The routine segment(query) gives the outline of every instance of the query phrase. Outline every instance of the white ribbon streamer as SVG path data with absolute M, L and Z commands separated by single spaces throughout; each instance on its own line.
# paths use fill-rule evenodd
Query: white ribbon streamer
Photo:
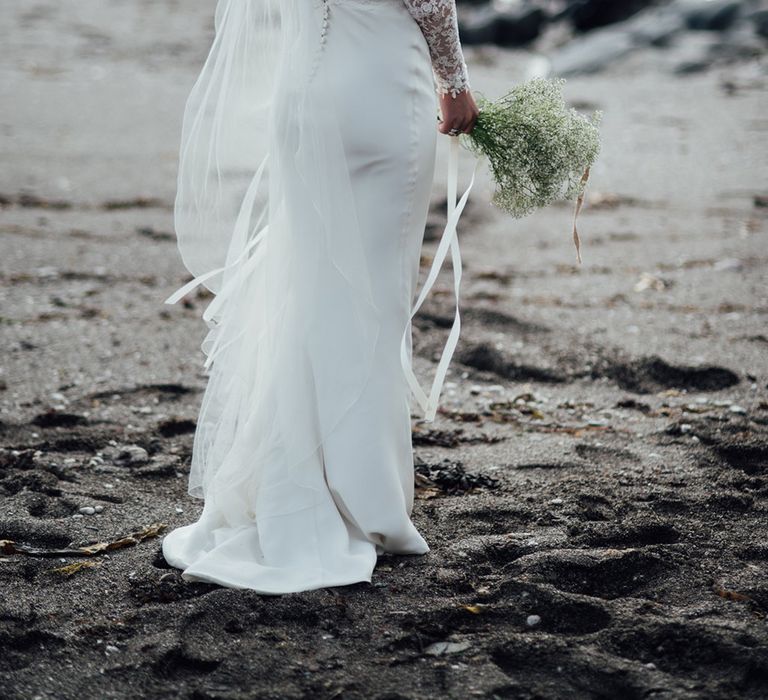
M 480 158 L 476 159 L 469 184 L 457 204 L 459 137 L 450 135 L 447 181 L 447 221 L 439 243 L 429 272 L 416 302 L 412 308 L 408 322 L 401 337 L 400 360 L 406 379 L 417 401 L 424 412 L 424 420 L 431 422 L 435 418 L 440 396 L 447 372 L 460 335 L 460 286 L 462 274 L 461 254 L 457 233 L 457 226 L 474 183 L 476 171 Z M 425 392 L 414 373 L 408 357 L 407 334 L 410 325 L 433 286 L 445 260 L 450 247 L 454 280 L 455 316 L 449 335 L 443 349 L 429 393 Z M 240 265 L 253 247 L 259 243 L 269 228 L 265 225 L 244 248 L 238 257 L 228 264 L 196 277 L 181 287 L 165 300 L 165 304 L 175 304 L 199 285 L 215 275 Z M 250 260 L 239 272 L 231 277 L 205 311 L 203 317 L 208 322 L 216 311 L 220 308 L 226 298 L 248 272 L 252 269 L 254 260 Z M 265 157 L 254 177 L 243 202 L 236 228 L 246 225 L 266 161 Z M 203 366 L 208 369 L 219 350 L 223 349 L 215 342 Z
M 194 278 L 178 289 L 163 302 L 166 304 L 175 304 L 199 285 L 216 275 L 240 264 L 255 245 L 260 242 L 267 230 L 266 225 L 244 248 L 235 260 L 223 266 L 216 268 Z M 244 197 L 235 227 L 235 235 L 247 226 L 264 169 L 269 156 L 265 156 L 254 176 Z M 209 320 L 216 308 L 220 306 L 225 295 L 223 288 L 206 311 L 203 318 Z M 265 216 L 263 211 L 257 226 Z
M 462 265 L 457 230 L 458 221 L 463 211 L 473 185 L 477 168 L 480 158 L 476 159 L 469 184 L 457 205 L 456 200 L 457 193 L 459 140 L 458 136 L 451 136 L 448 163 L 447 192 L 447 222 L 434 257 L 432 265 L 417 301 L 411 311 L 410 317 L 402 336 L 400 349 L 401 365 L 409 385 L 424 413 L 424 420 L 430 422 L 434 420 L 443 383 L 460 334 L 459 294 L 462 271 Z M 441 355 L 429 395 L 423 389 L 416 376 L 408 359 L 407 334 L 410 324 L 435 282 L 450 247 L 454 280 L 454 292 L 456 303 L 454 321 Z

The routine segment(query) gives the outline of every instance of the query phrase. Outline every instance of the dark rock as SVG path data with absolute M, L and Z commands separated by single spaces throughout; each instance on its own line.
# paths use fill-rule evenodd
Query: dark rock
M 756 33 L 764 38 L 768 39 L 768 9 L 757 11 L 751 14 L 749 18 L 754 26 Z
M 492 44 L 496 42 L 497 32 L 498 14 L 490 4 L 489 4 L 461 14 L 459 22 L 459 32 L 462 45 Z
M 623 22 L 618 26 L 605 27 L 576 38 L 563 47 L 553 58 L 553 68 L 558 75 L 595 72 L 604 68 L 634 49 L 649 45 L 662 46 L 668 45 L 673 37 L 686 28 L 685 15 L 677 5 L 672 5 L 648 8 Z
M 572 24 L 578 31 L 586 31 L 625 20 L 641 10 L 653 4 L 653 0 L 576 0 L 570 4 L 568 13 Z
M 735 21 L 740 13 L 742 3 L 737 0 L 712 0 L 706 3 L 687 1 L 678 4 L 682 7 L 688 28 L 698 30 L 721 31 L 729 28 Z
M 511 7 L 498 12 L 496 43 L 502 46 L 514 46 L 526 44 L 539 36 L 546 22 L 546 15 L 542 9 L 527 4 L 517 7 Z
M 759 11 L 746 16 L 740 23 L 742 3 L 732 0 L 714 0 L 708 4 L 694 0 L 679 0 L 669 4 L 649 8 L 624 21 L 620 25 L 603 27 L 576 38 L 561 48 L 552 59 L 552 69 L 555 74 L 564 76 L 582 73 L 591 73 L 604 69 L 633 50 L 647 46 L 668 46 L 676 36 L 688 29 L 716 31 L 728 30 L 720 41 L 714 33 L 711 41 L 686 42 L 682 48 L 683 54 L 675 65 L 674 73 L 683 74 L 705 70 L 715 63 L 722 64 L 751 58 L 765 53 L 764 43 L 760 38 L 761 31 L 768 33 L 768 10 L 763 17 Z M 689 36 L 693 40 L 696 33 Z
M 547 16 L 543 9 L 530 2 L 519 2 L 515 3 L 504 3 L 499 6 L 489 3 L 462 13 L 460 17 L 459 26 L 461 40 L 464 45 L 494 43 L 501 46 L 517 46 L 527 44 L 538 37 L 547 21 Z
M 146 464 L 149 460 L 149 455 L 147 450 L 139 445 L 132 444 L 105 448 L 100 454 L 105 460 L 113 462 L 121 466 L 136 466 Z

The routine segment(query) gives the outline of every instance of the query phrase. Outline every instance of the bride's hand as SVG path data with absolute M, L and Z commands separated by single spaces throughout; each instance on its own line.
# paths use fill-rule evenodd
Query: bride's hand
M 464 90 L 453 97 L 448 93 L 440 96 L 440 105 L 442 116 L 442 120 L 438 127 L 440 133 L 447 134 L 452 130 L 461 133 L 470 133 L 474 126 L 479 114 L 479 110 L 469 90 Z

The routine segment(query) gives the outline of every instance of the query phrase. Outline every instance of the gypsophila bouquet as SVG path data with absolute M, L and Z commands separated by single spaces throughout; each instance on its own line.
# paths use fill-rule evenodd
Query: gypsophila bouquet
M 582 202 L 590 167 L 597 157 L 600 147 L 598 126 L 603 113 L 596 110 L 590 118 L 565 105 L 562 94 L 563 78 L 536 78 L 519 85 L 498 100 L 491 101 L 474 94 L 480 113 L 472 132 L 460 136 L 461 143 L 472 152 L 487 158 L 495 183 L 495 190 L 491 202 L 518 219 L 559 199 L 576 199 L 573 228 L 573 237 L 580 263 L 579 241 L 575 223 Z

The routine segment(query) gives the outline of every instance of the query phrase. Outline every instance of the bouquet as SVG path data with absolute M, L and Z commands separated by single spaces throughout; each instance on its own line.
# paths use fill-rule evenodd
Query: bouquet
M 603 113 L 597 110 L 589 118 L 566 106 L 562 94 L 563 78 L 535 78 L 517 86 L 498 100 L 490 101 L 479 95 L 475 95 L 480 113 L 471 132 L 460 136 L 461 144 L 477 155 L 486 157 L 496 185 L 491 202 L 517 219 L 558 199 L 576 199 L 572 233 L 579 263 L 581 263 L 580 246 L 576 224 L 591 166 L 597 157 L 600 147 L 598 126 Z

